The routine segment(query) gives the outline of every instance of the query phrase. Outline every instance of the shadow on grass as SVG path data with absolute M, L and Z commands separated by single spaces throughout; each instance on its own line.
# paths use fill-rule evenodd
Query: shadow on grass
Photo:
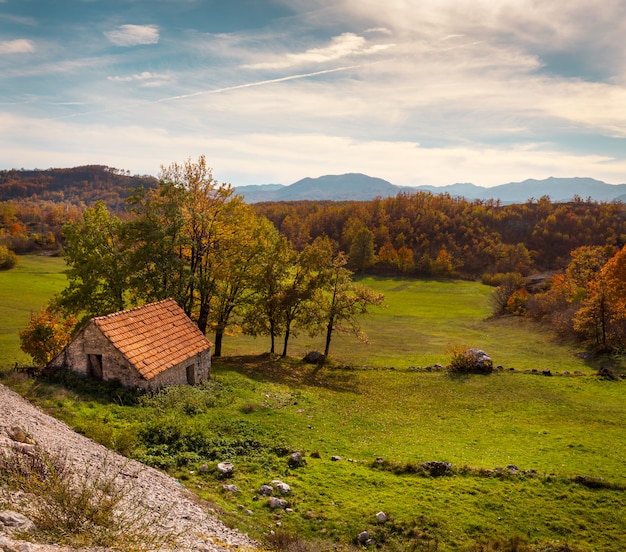
M 127 406 L 137 405 L 139 397 L 145 393 L 141 390 L 126 388 L 117 381 L 102 381 L 80 375 L 68 370 L 56 370 L 53 374 L 40 374 L 35 376 L 32 384 L 25 395 L 42 399 L 48 399 L 63 395 L 69 392 L 74 394 L 85 400 L 89 400 L 103 405 L 112 404 Z
M 332 365 L 318 364 L 312 365 L 293 358 L 285 358 L 275 355 L 263 354 L 261 355 L 252 355 L 221 357 L 213 359 L 214 368 L 225 370 L 231 370 L 257 381 L 283 384 L 293 387 L 300 387 L 305 386 L 323 388 L 334 391 L 359 393 L 358 378 L 348 370 L 334 368 Z

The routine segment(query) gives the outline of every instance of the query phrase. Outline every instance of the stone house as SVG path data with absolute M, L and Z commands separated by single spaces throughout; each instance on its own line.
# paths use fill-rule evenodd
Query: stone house
M 125 386 L 153 390 L 176 384 L 195 384 L 209 379 L 211 362 L 210 349 L 212 345 L 198 328 L 172 298 L 162 301 L 92 319 L 78 332 L 67 346 L 48 363 L 46 370 L 66 368 L 81 374 L 103 380 L 118 380 Z

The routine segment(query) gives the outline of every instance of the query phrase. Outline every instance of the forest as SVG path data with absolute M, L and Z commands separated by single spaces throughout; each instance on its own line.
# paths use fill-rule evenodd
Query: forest
M 163 168 L 159 181 L 100 166 L 44 171 L 5 171 L 0 177 L 0 245 L 7 254 L 38 250 L 63 252 L 70 268 L 70 284 L 54 306 L 57 310 L 95 316 L 119 310 L 138 302 L 175 297 L 204 332 L 215 330 L 216 354 L 220 354 L 222 335 L 235 331 L 270 336 L 272 352 L 280 335 L 285 355 L 290 334 L 296 331 L 320 332 L 333 316 L 312 308 L 324 303 L 316 293 L 328 292 L 333 273 L 342 277 L 347 295 L 353 298 L 350 330 L 359 333 L 353 314 L 383 299 L 348 284 L 352 274 L 477 279 L 496 287 L 495 313 L 547 319 L 559 335 L 589 340 L 602 349 L 624 343 L 624 307 L 619 286 L 622 249 L 626 241 L 626 214 L 622 203 L 600 203 L 576 197 L 569 203 L 552 203 L 548 196 L 512 206 L 489 200 L 469 201 L 446 194 L 400 193 L 395 197 L 357 202 L 306 201 L 261 203 L 249 207 L 228 185 L 215 182 L 204 158 Z

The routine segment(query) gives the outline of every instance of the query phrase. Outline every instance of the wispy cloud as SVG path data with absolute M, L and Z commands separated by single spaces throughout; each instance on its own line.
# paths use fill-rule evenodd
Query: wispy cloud
M 391 48 L 395 44 L 371 44 L 363 37 L 354 33 L 344 33 L 338 36 L 333 37 L 329 44 L 319 47 L 311 48 L 303 52 L 295 53 L 289 53 L 282 57 L 271 61 L 267 61 L 244 65 L 245 68 L 256 69 L 279 69 L 303 65 L 309 63 L 314 63 L 318 64 L 341 59 L 350 56 L 361 56 L 376 53 Z
M 141 45 L 156 44 L 159 40 L 159 30 L 157 26 L 153 25 L 137 25 L 128 24 L 120 26 L 113 30 L 104 32 L 104 34 L 110 42 L 117 46 L 127 47 Z
M 33 40 L 23 39 L 15 39 L 17 40 L 5 41 L 0 41 L 0 54 L 12 54 L 31 53 L 35 51 L 35 46 Z

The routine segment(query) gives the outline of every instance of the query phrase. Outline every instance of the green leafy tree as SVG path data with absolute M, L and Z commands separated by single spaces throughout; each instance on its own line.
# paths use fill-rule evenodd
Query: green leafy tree
M 364 227 L 357 231 L 350 246 L 348 259 L 350 266 L 358 272 L 362 272 L 366 269 L 374 264 L 376 260 L 374 245 L 374 233 L 369 229 Z
M 84 313 L 86 317 L 98 316 L 125 309 L 127 301 L 127 293 L 129 289 L 129 257 L 123 245 L 123 233 L 124 225 L 119 218 L 111 215 L 103 202 L 97 202 L 94 206 L 86 209 L 81 219 L 67 224 L 62 228 L 66 240 L 65 259 L 69 268 L 67 273 L 69 284 L 54 300 L 53 306 L 65 313 Z
M 157 189 L 138 188 L 129 200 L 134 217 L 128 225 L 127 242 L 130 252 L 130 263 L 133 268 L 130 281 L 134 294 L 144 302 L 157 301 L 172 297 L 182 306 L 188 303 L 186 293 L 189 285 L 190 267 L 185 263 L 184 254 L 187 243 L 183 213 L 183 207 L 186 192 L 184 188 L 162 181 Z

